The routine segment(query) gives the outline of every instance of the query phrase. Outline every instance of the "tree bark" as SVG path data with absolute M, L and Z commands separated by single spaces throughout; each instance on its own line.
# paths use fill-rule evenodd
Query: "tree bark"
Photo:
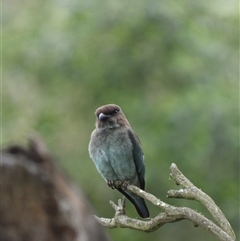
M 102 227 L 95 219 L 90 208 L 87 200 L 85 199 L 84 194 L 71 183 L 56 164 L 44 145 L 40 140 L 35 138 L 31 140 L 28 149 L 21 146 L 10 146 L 1 151 L 1 187 L 0 198 L 1 202 L 0 209 L 1 219 L 0 217 L 1 241 L 41 241 L 45 240 L 52 241 L 100 241 L 98 240 L 110 241 Z

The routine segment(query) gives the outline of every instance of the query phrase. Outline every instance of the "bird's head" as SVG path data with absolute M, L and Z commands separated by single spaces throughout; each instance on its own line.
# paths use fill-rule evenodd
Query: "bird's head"
M 109 104 L 99 107 L 95 112 L 95 114 L 97 118 L 96 127 L 100 129 L 111 128 L 116 128 L 122 126 L 126 126 L 130 127 L 130 126 L 120 107 L 117 105 L 113 104 Z

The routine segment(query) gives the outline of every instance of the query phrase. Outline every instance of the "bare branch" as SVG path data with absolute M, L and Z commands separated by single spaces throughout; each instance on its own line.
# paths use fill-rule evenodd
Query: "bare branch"
M 182 198 L 186 199 L 199 201 L 201 203 L 206 207 L 213 217 L 218 224 L 222 229 L 224 231 L 234 239 L 235 239 L 235 235 L 233 231 L 231 226 L 225 216 L 219 208 L 212 199 L 212 198 L 196 187 L 183 175 L 177 167 L 176 164 L 173 163 L 170 168 L 171 172 L 171 177 L 183 187 L 186 189 L 176 190 L 171 190 L 167 193 L 167 197 L 172 198 Z
M 164 211 L 155 217 L 150 219 L 141 220 L 137 219 L 133 219 L 125 215 L 123 202 L 119 201 L 118 206 L 112 202 L 110 203 L 116 212 L 114 218 L 110 219 L 96 217 L 99 222 L 103 225 L 110 228 L 115 228 L 119 227 L 124 228 L 130 228 L 147 232 L 151 232 L 159 228 L 165 224 L 175 222 L 186 219 L 192 222 L 196 227 L 199 226 L 208 231 L 221 241 L 235 241 L 235 235 L 230 225 L 221 211 L 216 205 L 213 200 L 199 189 L 194 186 L 178 169 L 176 165 L 172 164 L 170 169 L 171 171 L 170 177 L 179 185 L 179 184 L 185 189 L 175 190 L 170 190 L 167 194 L 169 198 L 182 198 L 192 200 L 196 200 L 203 204 L 207 208 L 219 225 L 219 226 L 199 213 L 187 207 L 176 207 L 168 204 L 162 201 L 153 195 L 144 191 L 137 187 L 132 185 L 127 186 L 128 190 L 145 199 Z

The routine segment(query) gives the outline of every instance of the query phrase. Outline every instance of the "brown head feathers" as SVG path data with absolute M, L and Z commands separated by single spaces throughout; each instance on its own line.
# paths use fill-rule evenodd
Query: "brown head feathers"
M 99 107 L 95 112 L 95 116 L 96 114 L 97 120 L 96 127 L 101 128 L 115 128 L 121 126 L 131 127 L 130 126 L 130 124 L 128 122 L 121 109 L 118 105 L 114 104 L 110 104 Z

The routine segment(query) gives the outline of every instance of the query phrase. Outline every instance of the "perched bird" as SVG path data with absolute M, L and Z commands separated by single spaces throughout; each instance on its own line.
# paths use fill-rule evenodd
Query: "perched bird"
M 92 132 L 89 147 L 89 153 L 98 171 L 102 176 L 110 187 L 114 189 L 115 188 L 129 199 L 134 205 L 139 215 L 143 218 L 149 218 L 149 212 L 145 203 L 144 199 L 132 193 L 125 188 L 129 183 L 137 186 L 144 190 L 145 186 L 145 182 L 144 178 L 145 172 L 144 157 L 140 142 L 137 136 L 134 132 L 119 106 L 114 104 L 109 104 L 100 107 L 96 110 L 95 114 L 97 118 L 96 125 L 96 129 Z

